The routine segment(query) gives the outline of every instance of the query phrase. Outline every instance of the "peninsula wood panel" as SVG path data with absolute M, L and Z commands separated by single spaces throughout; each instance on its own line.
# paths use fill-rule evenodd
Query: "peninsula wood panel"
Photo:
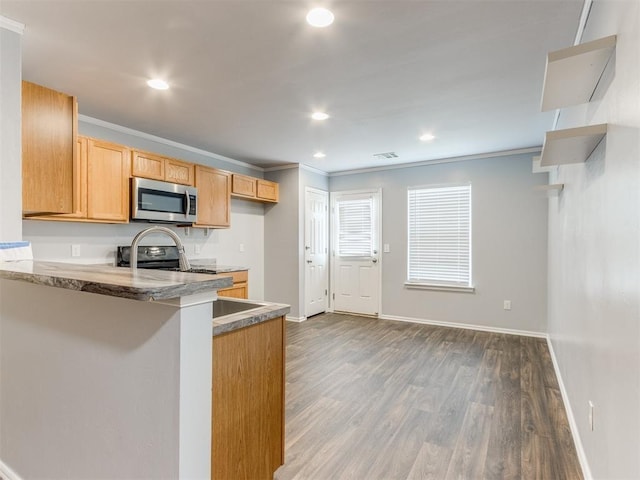
M 125 146 L 94 139 L 88 139 L 87 146 L 87 182 L 88 186 L 87 205 L 88 217 L 94 219 L 115 222 L 127 222 L 129 217 L 129 189 L 130 167 L 130 150 Z
M 202 166 L 196 164 L 195 173 L 195 185 L 198 190 L 197 221 L 193 226 L 200 227 L 209 227 L 226 228 L 230 226 L 230 205 L 231 183 L 231 173 L 225 171 Z
M 284 462 L 284 392 L 285 384 L 284 373 L 285 323 L 283 316 L 262 323 L 213 337 L 213 399 L 212 422 L 212 480 L 271 480 L 275 471 Z
M 22 81 L 22 209 L 24 214 L 51 213 L 74 213 L 79 207 L 74 202 L 74 180 L 77 181 L 78 160 L 75 146 L 77 139 L 77 103 L 76 98 L 27 81 Z

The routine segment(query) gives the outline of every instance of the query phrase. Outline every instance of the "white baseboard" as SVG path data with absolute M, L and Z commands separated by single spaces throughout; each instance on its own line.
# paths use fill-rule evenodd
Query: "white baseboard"
M 21 480 L 21 478 L 9 467 L 1 460 L 0 461 L 0 476 L 1 476 L 3 480 Z
M 575 446 L 580 465 L 582 470 L 583 476 L 585 480 L 593 480 L 593 479 L 578 429 L 577 424 L 561 374 L 550 337 L 547 334 L 547 342 L 554 369 L 559 385 L 560 390 Z
M 304 321 L 308 318 L 304 316 L 300 317 L 295 317 L 288 315 L 287 315 L 285 319 L 287 321 L 299 323 Z
M 474 330 L 513 335 L 542 338 L 547 338 L 547 334 L 542 332 L 538 332 L 513 329 L 509 329 L 497 327 L 491 327 L 479 325 L 457 323 L 424 319 L 418 318 L 389 315 L 379 315 L 380 319 L 406 322 L 423 324 L 446 327 L 455 328 Z

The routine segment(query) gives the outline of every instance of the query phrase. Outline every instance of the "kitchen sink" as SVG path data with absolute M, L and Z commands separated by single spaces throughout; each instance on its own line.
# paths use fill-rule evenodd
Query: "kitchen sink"
M 213 302 L 213 317 L 215 318 L 261 307 L 265 305 L 244 301 L 240 301 L 223 298 L 225 299 L 220 298 Z

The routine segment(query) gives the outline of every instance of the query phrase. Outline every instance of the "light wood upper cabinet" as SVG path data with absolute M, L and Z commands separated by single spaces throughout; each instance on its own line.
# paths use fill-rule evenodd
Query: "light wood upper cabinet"
M 164 181 L 192 186 L 194 185 L 194 164 L 185 162 L 175 159 L 147 152 L 136 150 L 132 150 L 131 175 L 135 177 L 140 177 Z
M 22 209 L 24 215 L 43 213 L 73 213 L 80 208 L 74 201 L 74 190 L 77 186 L 78 170 L 78 159 L 75 146 L 77 139 L 77 98 L 23 80 L 22 85 L 22 176 L 23 180 L 22 197 Z
M 195 168 L 194 164 L 183 162 L 175 159 L 167 158 L 165 165 L 165 181 L 192 186 L 195 184 Z
M 278 203 L 279 199 L 279 185 L 278 183 L 265 180 L 261 179 L 257 179 L 257 198 L 263 201 Z
M 87 146 L 87 210 L 88 218 L 116 222 L 127 222 L 129 217 L 129 189 L 130 167 L 130 150 L 124 146 L 96 139 L 88 139 Z
M 252 177 L 247 176 L 238 174 L 232 174 L 232 193 L 235 196 L 243 196 L 252 198 L 256 198 L 256 179 Z
M 232 185 L 232 196 L 239 198 L 243 198 L 256 201 L 272 203 L 277 203 L 279 199 L 279 189 L 277 183 L 257 178 L 239 174 L 233 174 Z
M 231 183 L 231 173 L 222 170 L 196 165 L 195 170 L 195 185 L 198 190 L 197 221 L 194 225 L 196 227 L 221 227 L 225 228 L 230 226 L 230 205 Z

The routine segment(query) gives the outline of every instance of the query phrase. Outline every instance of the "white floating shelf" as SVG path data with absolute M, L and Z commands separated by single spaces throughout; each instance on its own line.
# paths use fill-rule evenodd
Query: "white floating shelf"
M 585 103 L 589 101 L 615 48 L 617 36 L 613 35 L 600 39 L 548 53 L 543 89 L 541 110 L 546 111 L 563 107 Z
M 605 136 L 607 132 L 607 124 L 598 124 L 589 126 L 560 130 L 550 131 L 546 133 L 540 163 L 541 167 L 547 167 L 551 166 L 585 162 Z
M 554 170 L 555 166 L 543 167 L 541 165 L 541 157 L 539 156 L 534 156 L 532 162 L 532 173 L 546 173 L 550 172 Z

